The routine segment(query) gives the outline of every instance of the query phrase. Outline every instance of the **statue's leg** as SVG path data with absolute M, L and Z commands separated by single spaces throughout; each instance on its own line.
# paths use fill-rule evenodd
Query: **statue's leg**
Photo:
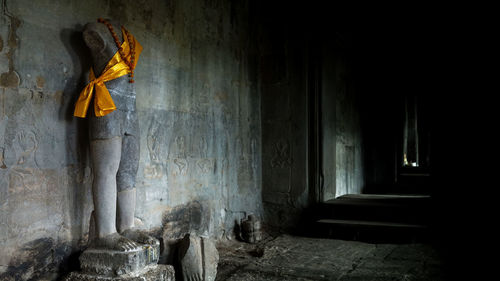
M 122 141 L 122 155 L 126 156 L 122 157 L 117 174 L 117 186 L 118 190 L 117 203 L 117 228 L 120 233 L 126 230 L 134 227 L 135 210 L 136 200 L 136 194 L 135 183 L 139 160 L 139 141 L 135 135 L 125 134 Z
M 135 242 L 117 233 L 116 225 L 117 209 L 117 174 L 120 164 L 122 153 L 122 138 L 118 133 L 121 127 L 119 121 L 120 113 L 117 109 L 116 111 L 103 117 L 95 118 L 91 118 L 90 129 L 90 135 L 91 139 L 90 150 L 94 176 L 93 185 L 93 194 L 95 225 L 95 237 L 90 246 L 96 248 L 102 248 L 121 251 L 132 250 L 139 247 Z
M 139 162 L 140 153 L 139 130 L 137 115 L 133 110 L 125 113 L 124 124 L 125 130 L 122 142 L 122 157 L 117 175 L 117 186 L 118 190 L 117 203 L 117 226 L 119 233 L 128 238 L 137 242 L 148 244 L 159 244 L 158 240 L 148 235 L 144 232 L 134 227 L 136 199 L 136 190 L 135 186 L 136 178 Z
M 122 142 L 121 136 L 108 139 L 102 139 L 92 140 L 90 145 L 91 159 L 93 167 L 94 178 L 93 183 L 93 195 L 94 209 L 96 221 L 96 237 L 101 238 L 111 234 L 116 233 L 116 196 L 117 192 L 116 185 L 116 176 L 120 162 Z

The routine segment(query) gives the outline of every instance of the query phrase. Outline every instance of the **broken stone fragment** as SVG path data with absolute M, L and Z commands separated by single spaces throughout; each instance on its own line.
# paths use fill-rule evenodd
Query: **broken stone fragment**
M 219 260 L 219 256 L 213 240 L 206 238 L 195 237 L 189 234 L 188 234 L 179 242 L 179 260 L 181 267 L 181 273 L 184 281 L 214 281 L 217 273 L 217 265 Z
M 261 224 L 260 220 L 257 219 L 255 215 L 249 215 L 247 220 L 242 220 L 241 225 L 241 238 L 245 241 L 249 243 L 254 243 L 258 242 L 263 239 L 262 238 Z

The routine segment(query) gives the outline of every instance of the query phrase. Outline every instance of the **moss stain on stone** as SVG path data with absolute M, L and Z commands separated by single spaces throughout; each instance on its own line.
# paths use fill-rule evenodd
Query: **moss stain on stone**
M 36 80 L 36 84 L 37 88 L 43 88 L 45 84 L 45 79 L 41 76 L 37 76 Z
M 7 72 L 0 74 L 0 87 L 9 88 L 13 88 L 18 87 L 20 83 L 20 79 L 18 74 L 14 71 L 10 71 L 8 72 Z
M 4 6 L 4 15 L 8 17 L 10 21 L 9 29 L 9 33 L 7 43 L 8 48 L 9 46 L 8 52 L 5 54 L 8 60 L 9 64 L 9 71 L 4 73 L 0 74 L 0 87 L 7 88 L 11 88 L 18 87 L 20 83 L 19 75 L 15 72 L 14 65 L 14 54 L 15 50 L 18 46 L 18 41 L 17 30 L 21 24 L 21 21 L 6 11 L 6 9 Z M 0 50 L 3 49 L 3 40 L 2 43 L 2 47 Z

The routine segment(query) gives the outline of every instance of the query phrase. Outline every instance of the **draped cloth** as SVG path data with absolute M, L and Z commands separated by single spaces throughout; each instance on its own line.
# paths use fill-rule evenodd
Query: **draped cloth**
M 131 50 L 127 39 L 129 35 L 134 42 L 135 50 L 135 58 L 133 68 L 137 65 L 138 58 L 142 50 L 142 47 L 132 34 L 122 27 L 122 33 L 124 41 L 121 46 L 125 55 L 125 62 L 118 51 L 115 54 L 108 63 L 100 76 L 96 78 L 93 69 L 90 69 L 89 78 L 90 81 L 80 94 L 75 106 L 74 116 L 78 117 L 85 118 L 88 109 L 95 91 L 94 104 L 94 112 L 97 117 L 102 117 L 116 110 L 116 107 L 109 92 L 104 83 L 128 74 L 131 70 L 127 63 L 129 63 L 131 59 Z

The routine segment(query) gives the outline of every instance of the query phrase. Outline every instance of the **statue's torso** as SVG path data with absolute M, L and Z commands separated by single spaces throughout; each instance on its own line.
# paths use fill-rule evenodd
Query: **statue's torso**
M 129 83 L 129 77 L 126 75 L 106 82 L 104 82 L 117 109 L 103 117 L 96 117 L 93 106 L 89 108 L 90 116 L 90 135 L 91 139 L 105 139 L 119 136 L 130 135 L 139 136 L 138 120 L 136 112 L 136 98 L 135 83 Z M 91 39 L 87 44 L 91 50 L 93 62 L 94 72 L 99 77 L 109 61 L 116 53 L 118 49 L 109 30 L 103 24 L 91 23 L 85 27 L 90 37 L 98 35 L 105 44 L 105 48 L 101 50 L 93 45 Z M 113 23 L 114 29 L 121 42 L 124 40 L 120 30 L 120 24 Z
M 136 95 L 134 83 L 129 83 L 129 79 L 128 76 L 123 76 L 116 79 L 109 81 L 105 83 L 108 90 L 112 98 L 115 105 L 118 110 L 129 111 L 136 111 Z
M 129 83 L 128 76 L 125 76 L 106 82 L 106 85 L 109 92 L 117 109 L 107 115 L 100 117 L 96 117 L 94 111 L 93 107 L 91 107 L 90 122 L 90 135 L 91 139 L 106 139 L 119 136 L 130 135 L 139 136 L 139 128 L 138 119 L 136 111 L 136 96 L 134 83 Z

